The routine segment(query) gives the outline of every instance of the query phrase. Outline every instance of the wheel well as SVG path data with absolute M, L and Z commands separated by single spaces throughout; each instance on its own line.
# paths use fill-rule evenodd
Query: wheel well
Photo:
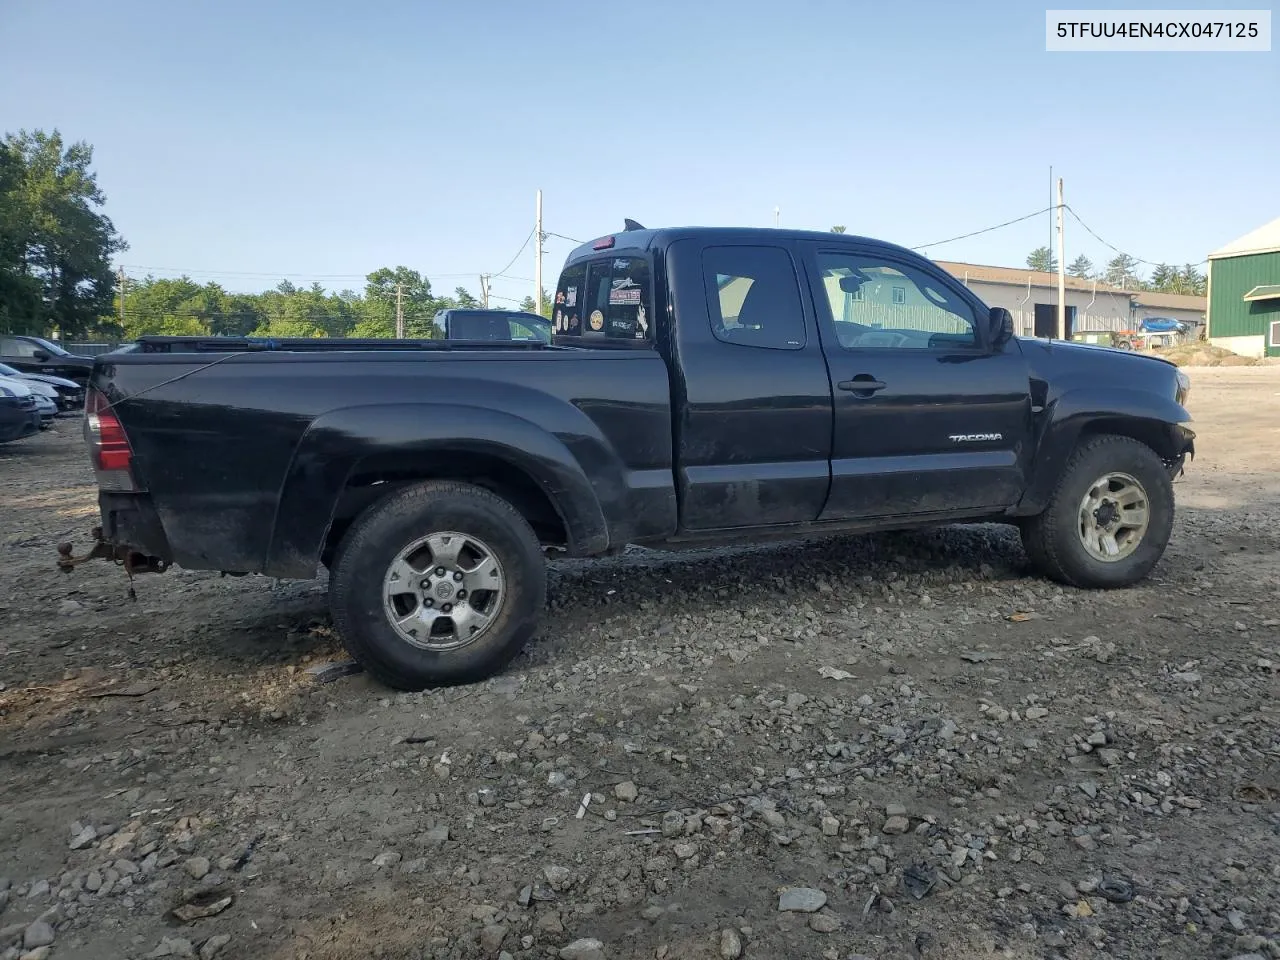
M 1127 417 L 1101 418 L 1090 421 L 1083 426 L 1079 435 L 1078 442 L 1092 436 L 1103 435 L 1118 435 L 1133 439 L 1151 448 L 1166 462 L 1171 462 L 1178 456 L 1168 424 L 1161 421 Z
M 320 558 L 326 567 L 349 527 L 362 512 L 390 493 L 412 483 L 430 480 L 449 480 L 474 484 L 503 498 L 519 511 L 544 545 L 568 546 L 566 522 L 549 497 L 526 471 L 497 456 L 467 451 L 437 450 L 421 456 L 406 457 L 402 454 L 365 459 L 349 478 L 339 497 Z

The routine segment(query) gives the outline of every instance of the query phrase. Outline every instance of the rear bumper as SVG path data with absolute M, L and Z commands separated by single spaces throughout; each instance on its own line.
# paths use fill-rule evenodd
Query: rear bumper
M 99 504 L 104 540 L 115 545 L 128 547 L 144 555 L 157 558 L 169 563 L 173 561 L 173 553 L 164 530 L 160 517 L 148 495 L 139 493 L 99 491 Z

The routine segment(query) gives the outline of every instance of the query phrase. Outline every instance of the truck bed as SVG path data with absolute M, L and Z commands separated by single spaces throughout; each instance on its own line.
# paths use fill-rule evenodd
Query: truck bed
M 665 362 L 651 350 L 558 348 L 542 344 L 469 344 L 457 341 L 275 341 L 147 338 L 130 350 L 100 356 L 90 382 L 113 405 L 132 446 L 137 493 L 103 491 L 105 521 L 134 525 L 128 536 L 149 552 L 189 568 L 310 577 L 326 548 L 329 530 L 342 524 L 359 491 L 448 458 L 453 465 L 470 457 L 479 476 L 500 450 L 525 450 L 523 467 L 541 495 L 554 504 L 583 483 L 584 515 L 548 516 L 547 527 L 563 526 L 565 547 L 575 552 L 599 552 L 606 544 L 669 535 L 676 527 L 670 395 Z

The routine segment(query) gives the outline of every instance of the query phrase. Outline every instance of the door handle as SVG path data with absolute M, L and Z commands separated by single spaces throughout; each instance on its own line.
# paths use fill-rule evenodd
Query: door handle
M 850 380 L 840 381 L 837 385 L 838 389 L 860 393 L 864 392 L 869 393 L 883 389 L 888 385 L 884 382 L 872 378 L 868 375 L 861 375 Z

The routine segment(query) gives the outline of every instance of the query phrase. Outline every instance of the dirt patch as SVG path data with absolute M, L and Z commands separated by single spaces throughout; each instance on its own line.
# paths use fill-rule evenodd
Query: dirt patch
M 673 555 L 639 551 L 606 562 L 561 564 L 551 572 L 551 607 L 537 643 L 503 676 L 473 687 L 409 695 L 391 693 L 360 675 L 318 685 L 306 668 L 343 656 L 327 622 L 323 585 L 183 572 L 139 578 L 132 602 L 121 570 L 97 564 L 65 577 L 52 567 L 57 542 L 86 536 L 95 500 L 76 425 L 0 450 L 0 561 L 0 891 L 0 957 L 42 915 L 54 930 L 53 959 L 200 954 L 245 958 L 554 957 L 576 940 L 599 939 L 606 958 L 714 957 L 739 940 L 745 957 L 1223 957 L 1280 953 L 1280 368 L 1193 370 L 1198 456 L 1177 486 L 1180 515 L 1166 560 L 1147 584 L 1115 594 L 1066 590 L 1029 575 L 1015 534 L 997 525 Z M 779 911 L 782 887 L 820 889 L 827 901 L 817 914 Z M 172 918 L 175 903 L 223 901 L 227 909 L 185 925 Z
M 1255 366 L 1261 364 L 1258 359 L 1239 355 L 1226 349 L 1203 342 L 1193 342 L 1165 348 L 1158 348 L 1151 351 L 1154 355 L 1170 361 L 1180 366 L 1201 367 L 1236 367 Z

